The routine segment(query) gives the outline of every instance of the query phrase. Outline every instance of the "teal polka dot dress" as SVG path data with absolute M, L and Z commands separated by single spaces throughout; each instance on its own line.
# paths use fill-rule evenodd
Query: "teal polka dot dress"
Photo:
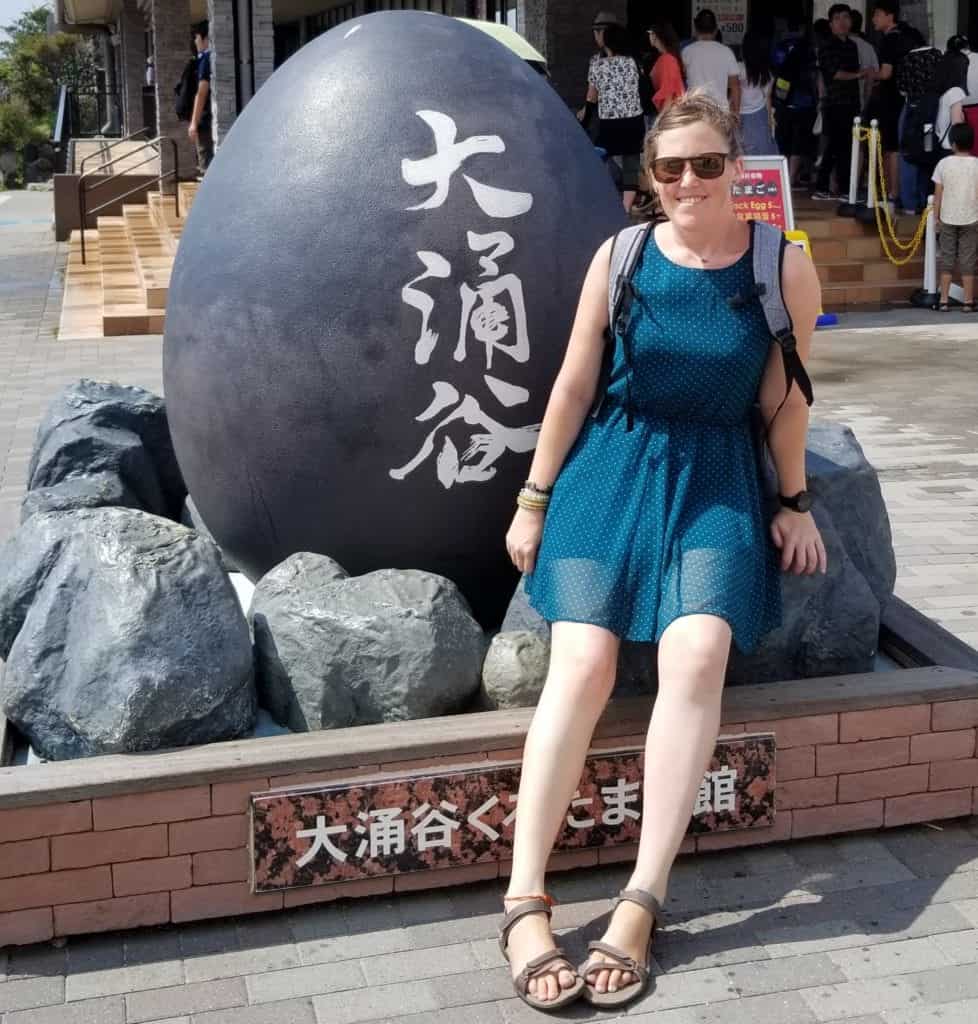
M 715 270 L 690 269 L 671 262 L 660 250 L 652 232 L 633 277 L 636 293 L 625 343 L 616 345 L 607 395 L 597 418 L 588 417 L 555 483 L 534 572 L 525 581 L 530 602 L 547 620 L 597 624 L 630 641 L 658 641 L 671 621 L 688 614 L 713 614 L 729 622 L 737 648 L 749 654 L 761 636 L 781 623 L 780 571 L 764 508 L 749 418 L 772 341 L 757 297 L 734 309 L 728 298 L 749 293 L 754 283 L 751 250 L 731 267 Z M 630 393 L 634 429 L 627 431 L 626 397 Z

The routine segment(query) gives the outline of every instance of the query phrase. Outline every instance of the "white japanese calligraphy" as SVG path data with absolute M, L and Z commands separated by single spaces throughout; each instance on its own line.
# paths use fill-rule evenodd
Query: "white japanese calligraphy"
M 566 817 L 566 821 L 568 826 L 579 829 L 594 827 L 596 823 L 593 818 L 589 817 L 577 819 L 573 815 L 573 811 L 581 807 L 592 807 L 594 797 L 580 797 L 580 790 L 575 790 L 571 803 L 572 810 Z
M 421 366 L 427 363 L 440 335 L 430 329 L 429 322 L 434 306 L 434 301 L 428 294 L 413 286 L 428 278 L 448 278 L 451 274 L 451 265 L 445 258 L 436 252 L 420 251 L 416 253 L 425 268 L 425 272 L 414 278 L 403 287 L 401 293 L 402 301 L 421 312 L 422 320 L 420 334 L 415 346 L 415 362 Z
M 640 781 L 626 783 L 624 779 L 617 779 L 613 786 L 601 786 L 601 791 L 605 798 L 606 808 L 602 815 L 602 823 L 608 825 L 621 825 L 627 817 L 638 820 L 641 814 L 626 805 L 639 799 L 639 793 Z
M 736 811 L 736 792 L 735 787 L 737 776 L 736 770 L 724 765 L 720 770 L 706 773 L 699 788 L 693 811 L 694 816 L 714 812 Z
M 297 830 L 295 835 L 299 838 L 308 838 L 314 840 L 304 855 L 296 861 L 296 866 L 300 868 L 311 862 L 318 855 L 321 850 L 325 850 L 330 856 L 341 863 L 347 860 L 348 854 L 333 843 L 330 837 L 344 833 L 348 830 L 346 825 L 327 826 L 325 815 L 317 815 L 315 828 Z
M 410 830 L 417 840 L 418 851 L 423 851 L 430 848 L 439 847 L 452 848 L 452 833 L 460 828 L 460 822 L 445 815 L 441 811 L 457 812 L 457 806 L 442 799 L 439 809 L 433 809 L 427 801 L 411 812 L 414 819 L 423 818 Z
M 357 834 L 370 836 L 361 840 L 357 850 L 357 856 L 362 857 L 369 847 L 370 857 L 403 853 L 406 848 L 406 824 L 401 817 L 403 812 L 401 808 L 383 808 L 372 810 L 368 813 L 361 811 L 356 814 L 361 823 L 353 828 Z
M 441 207 L 447 199 L 452 176 L 470 156 L 481 154 L 497 154 L 505 151 L 505 144 L 499 135 L 473 136 L 456 143 L 457 125 L 451 117 L 438 111 L 423 110 L 415 112 L 431 129 L 434 136 L 436 151 L 433 155 L 417 160 L 402 159 L 401 171 L 404 182 L 413 186 L 435 185 L 435 191 L 422 203 L 408 207 L 409 211 Z M 516 217 L 526 213 L 532 207 L 533 197 L 528 193 L 496 188 L 479 182 L 463 173 L 464 178 L 481 210 L 488 216 L 499 219 Z

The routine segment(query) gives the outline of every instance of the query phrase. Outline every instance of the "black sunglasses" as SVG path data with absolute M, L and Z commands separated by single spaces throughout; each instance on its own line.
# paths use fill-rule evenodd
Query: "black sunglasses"
M 688 163 L 697 178 L 707 180 L 718 178 L 724 173 L 728 153 L 705 153 L 696 156 L 688 157 L 663 157 L 653 160 L 651 166 L 653 176 L 659 183 L 670 184 L 680 180 Z

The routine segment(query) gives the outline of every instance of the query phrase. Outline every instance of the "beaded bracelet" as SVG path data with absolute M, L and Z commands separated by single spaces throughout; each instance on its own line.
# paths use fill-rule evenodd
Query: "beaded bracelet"
M 549 495 L 545 495 L 533 492 L 523 488 L 518 494 L 516 500 L 518 507 L 529 510 L 538 511 L 545 511 L 549 504 Z

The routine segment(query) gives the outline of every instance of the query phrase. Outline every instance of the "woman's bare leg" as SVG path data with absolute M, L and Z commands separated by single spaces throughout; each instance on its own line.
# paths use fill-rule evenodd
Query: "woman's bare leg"
M 548 676 L 529 729 L 524 748 L 514 836 L 514 859 L 506 898 L 544 892 L 546 866 L 574 793 L 580 783 L 585 759 L 596 723 L 613 689 L 619 642 L 615 635 L 599 627 L 585 624 L 558 622 L 553 625 Z M 531 958 L 555 946 L 546 917 L 533 914 L 523 918 L 510 930 L 508 951 L 514 977 Z M 557 972 L 530 981 L 529 991 L 540 999 L 555 999 L 559 993 Z M 559 972 L 559 987 L 570 988 L 576 979 L 568 969 Z M 506 903 L 507 910 L 517 905 L 515 901 Z
M 664 906 L 670 870 L 688 827 L 698 790 L 711 760 L 719 730 L 722 693 L 731 638 L 730 626 L 717 616 L 693 615 L 680 618 L 668 626 L 658 646 L 659 682 L 645 749 L 642 822 L 639 848 L 634 869 L 626 887 L 649 890 Z M 636 904 L 625 902 L 615 912 L 603 938 L 634 957 L 641 964 L 644 960 L 652 924 L 648 913 Z M 613 970 L 591 973 L 588 981 L 599 991 L 616 990 L 635 978 L 630 972 Z M 598 961 L 605 959 L 598 952 L 591 958 Z

